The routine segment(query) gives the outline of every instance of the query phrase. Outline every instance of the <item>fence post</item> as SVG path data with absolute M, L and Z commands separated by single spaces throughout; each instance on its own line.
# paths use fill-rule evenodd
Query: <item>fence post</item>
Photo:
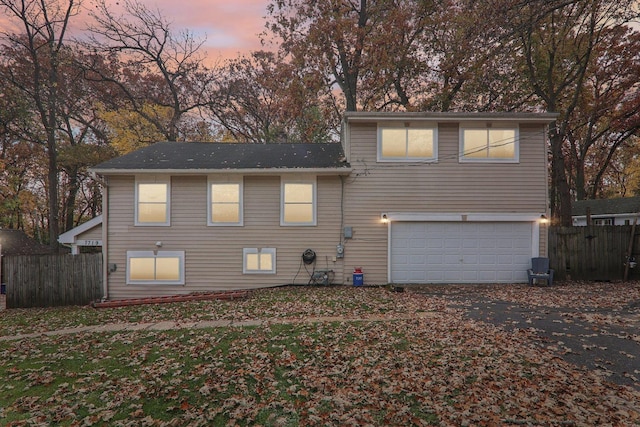
M 637 214 L 633 222 L 631 230 L 631 235 L 625 261 L 625 267 L 623 281 L 627 282 L 629 272 L 630 264 L 630 260 L 632 256 L 635 237 L 635 231 L 638 218 Z

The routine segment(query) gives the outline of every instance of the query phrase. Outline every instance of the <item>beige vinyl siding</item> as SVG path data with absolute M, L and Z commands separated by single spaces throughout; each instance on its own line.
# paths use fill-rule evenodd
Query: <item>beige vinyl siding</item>
M 459 125 L 454 123 L 438 124 L 438 160 L 434 163 L 376 163 L 377 125 L 373 123 L 351 123 L 347 129 L 350 151 L 349 159 L 353 170 L 345 190 L 345 225 L 353 225 L 354 239 L 348 240 L 345 250 L 345 274 L 350 274 L 354 266 L 362 266 L 365 274 L 365 284 L 378 284 L 387 282 L 387 239 L 388 227 L 380 222 L 381 212 L 462 213 L 541 213 L 547 211 L 546 161 L 544 125 L 520 125 L 519 130 L 519 163 L 462 163 L 458 162 L 459 148 Z M 541 250 L 546 251 L 546 235 L 541 234 Z
M 84 232 L 77 235 L 76 240 L 76 241 L 83 240 L 102 240 L 102 225 L 98 225 Z
M 169 295 L 222 290 L 255 288 L 289 284 L 306 284 L 310 280 L 304 268 L 300 268 L 302 252 L 309 247 L 317 253 L 317 268 L 337 271 L 335 283 L 343 283 L 341 261 L 334 263 L 335 248 L 340 238 L 340 178 L 336 176 L 317 176 L 318 226 L 292 227 L 280 227 L 280 176 L 244 176 L 244 226 L 207 226 L 207 176 L 171 176 L 171 227 L 134 227 L 134 176 L 109 177 L 109 195 L 108 262 L 118 264 L 117 270 L 109 276 L 109 299 L 142 297 L 152 295 Z M 126 251 L 153 251 L 158 240 L 162 242 L 161 251 L 185 251 L 185 285 L 126 285 Z M 277 274 L 243 274 L 243 248 L 276 248 Z

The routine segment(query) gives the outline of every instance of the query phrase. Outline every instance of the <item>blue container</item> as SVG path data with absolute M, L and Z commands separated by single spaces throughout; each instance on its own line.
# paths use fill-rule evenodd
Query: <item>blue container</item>
M 353 285 L 356 286 L 363 286 L 364 280 L 364 274 L 362 273 L 353 273 Z

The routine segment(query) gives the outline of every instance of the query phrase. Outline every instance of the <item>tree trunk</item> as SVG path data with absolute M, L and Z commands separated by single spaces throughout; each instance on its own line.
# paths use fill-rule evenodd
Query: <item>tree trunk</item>
M 65 209 L 64 207 L 65 216 L 64 220 L 65 226 L 65 231 L 70 230 L 75 227 L 75 216 L 74 218 L 76 200 L 79 187 L 78 172 L 76 168 L 72 168 L 74 169 L 68 172 L 69 178 L 69 184 L 68 195 L 65 202 Z
M 572 226 L 572 205 L 570 188 L 567 181 L 566 167 L 562 150 L 563 137 L 559 131 L 555 122 L 550 125 L 549 133 L 552 156 L 552 185 L 556 191 L 556 200 L 557 204 L 554 214 L 555 219 L 563 226 Z
M 59 221 L 58 188 L 57 154 L 56 149 L 55 132 L 49 129 L 47 138 L 48 164 L 48 179 L 49 213 L 48 217 L 49 227 L 49 246 L 54 251 L 58 251 Z

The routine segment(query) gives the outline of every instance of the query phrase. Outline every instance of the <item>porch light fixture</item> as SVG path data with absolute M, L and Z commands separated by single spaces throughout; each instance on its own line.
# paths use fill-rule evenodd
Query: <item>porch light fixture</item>
M 386 223 L 390 222 L 389 221 L 388 217 L 386 213 L 382 213 L 381 215 L 381 219 L 382 223 L 386 224 Z
M 549 223 L 549 219 L 545 216 L 547 215 L 542 214 L 540 217 L 540 223 L 543 224 L 547 224 Z

